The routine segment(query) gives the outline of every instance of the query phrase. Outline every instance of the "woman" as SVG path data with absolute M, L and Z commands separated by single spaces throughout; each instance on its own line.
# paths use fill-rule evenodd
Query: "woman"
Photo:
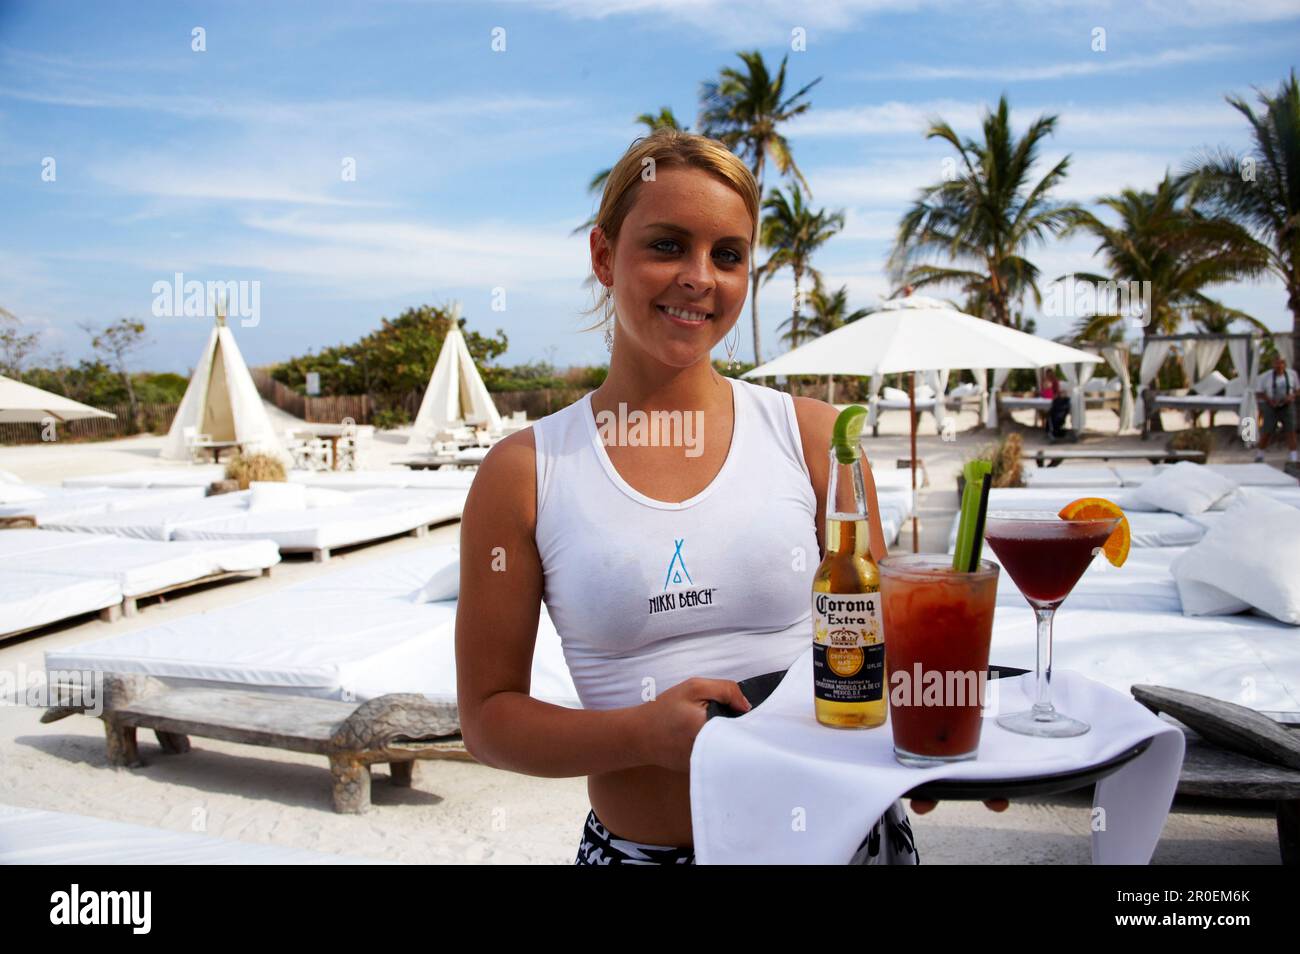
M 759 189 L 747 166 L 717 141 L 671 129 L 635 141 L 609 175 L 590 243 L 593 273 L 603 286 L 611 360 L 607 380 L 582 400 L 497 443 L 481 465 L 463 512 L 456 648 L 462 733 L 468 750 L 483 764 L 546 778 L 586 775 L 591 806 L 576 863 L 693 863 L 689 783 L 689 755 L 711 699 L 744 712 L 748 707 L 736 680 L 787 667 L 811 646 L 811 580 L 822 551 L 833 406 L 720 376 L 709 353 L 737 323 L 749 288 L 749 251 L 757 230 Z M 531 658 L 543 598 L 559 633 L 583 709 L 568 709 L 529 697 Z M 865 863 L 916 862 L 905 812 L 897 803 L 868 834 L 857 855 Z M 668 437 L 627 427 L 640 413 L 676 423 Z M 873 484 L 868 489 L 872 553 L 885 555 Z

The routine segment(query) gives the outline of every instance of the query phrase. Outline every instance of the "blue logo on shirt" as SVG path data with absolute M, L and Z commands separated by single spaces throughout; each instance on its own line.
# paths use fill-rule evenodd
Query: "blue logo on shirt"
M 682 574 L 686 574 L 686 580 L 693 585 L 693 581 L 686 569 L 681 551 L 684 543 L 684 539 L 675 540 L 675 552 L 670 562 L 664 586 L 665 591 L 667 589 L 670 581 L 674 584 L 680 585 L 682 581 Z M 674 570 L 678 565 L 681 570 Z

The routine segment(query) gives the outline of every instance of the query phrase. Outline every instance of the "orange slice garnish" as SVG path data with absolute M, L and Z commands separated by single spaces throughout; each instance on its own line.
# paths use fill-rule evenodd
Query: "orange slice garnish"
M 1108 560 L 1114 567 L 1120 567 L 1125 563 L 1131 547 L 1131 533 L 1127 517 L 1119 506 L 1106 498 L 1088 497 L 1074 500 L 1060 510 L 1058 516 L 1065 520 L 1079 520 L 1120 518 L 1120 523 L 1104 543 L 1101 549 Z

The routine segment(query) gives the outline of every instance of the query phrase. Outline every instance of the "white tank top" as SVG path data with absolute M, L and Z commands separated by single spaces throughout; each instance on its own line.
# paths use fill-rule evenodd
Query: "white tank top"
M 811 583 L 820 560 L 815 526 L 817 501 L 802 452 L 793 401 L 789 394 L 727 377 L 732 385 L 735 425 L 727 458 L 712 483 L 687 501 L 669 502 L 650 498 L 626 484 L 609 459 L 591 405 L 590 395 L 534 423 L 538 494 L 535 538 L 544 572 L 543 599 L 560 636 L 565 657 L 584 708 L 600 710 L 638 705 L 693 676 L 736 680 L 789 667 L 812 644 Z

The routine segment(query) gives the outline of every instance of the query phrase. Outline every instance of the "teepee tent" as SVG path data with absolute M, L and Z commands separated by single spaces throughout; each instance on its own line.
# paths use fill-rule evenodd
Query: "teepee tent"
M 501 417 L 473 361 L 458 323 L 461 306 L 457 303 L 451 309 L 452 323 L 436 362 L 408 441 L 408 449 L 424 451 L 428 450 L 436 434 L 442 430 L 454 429 L 472 421 L 493 434 L 501 432 Z
M 288 459 L 265 411 L 263 403 L 224 316 L 220 310 L 169 431 L 160 456 L 167 459 L 188 460 L 191 454 L 186 432 L 202 434 L 215 441 L 238 441 L 243 451 L 265 453 Z

